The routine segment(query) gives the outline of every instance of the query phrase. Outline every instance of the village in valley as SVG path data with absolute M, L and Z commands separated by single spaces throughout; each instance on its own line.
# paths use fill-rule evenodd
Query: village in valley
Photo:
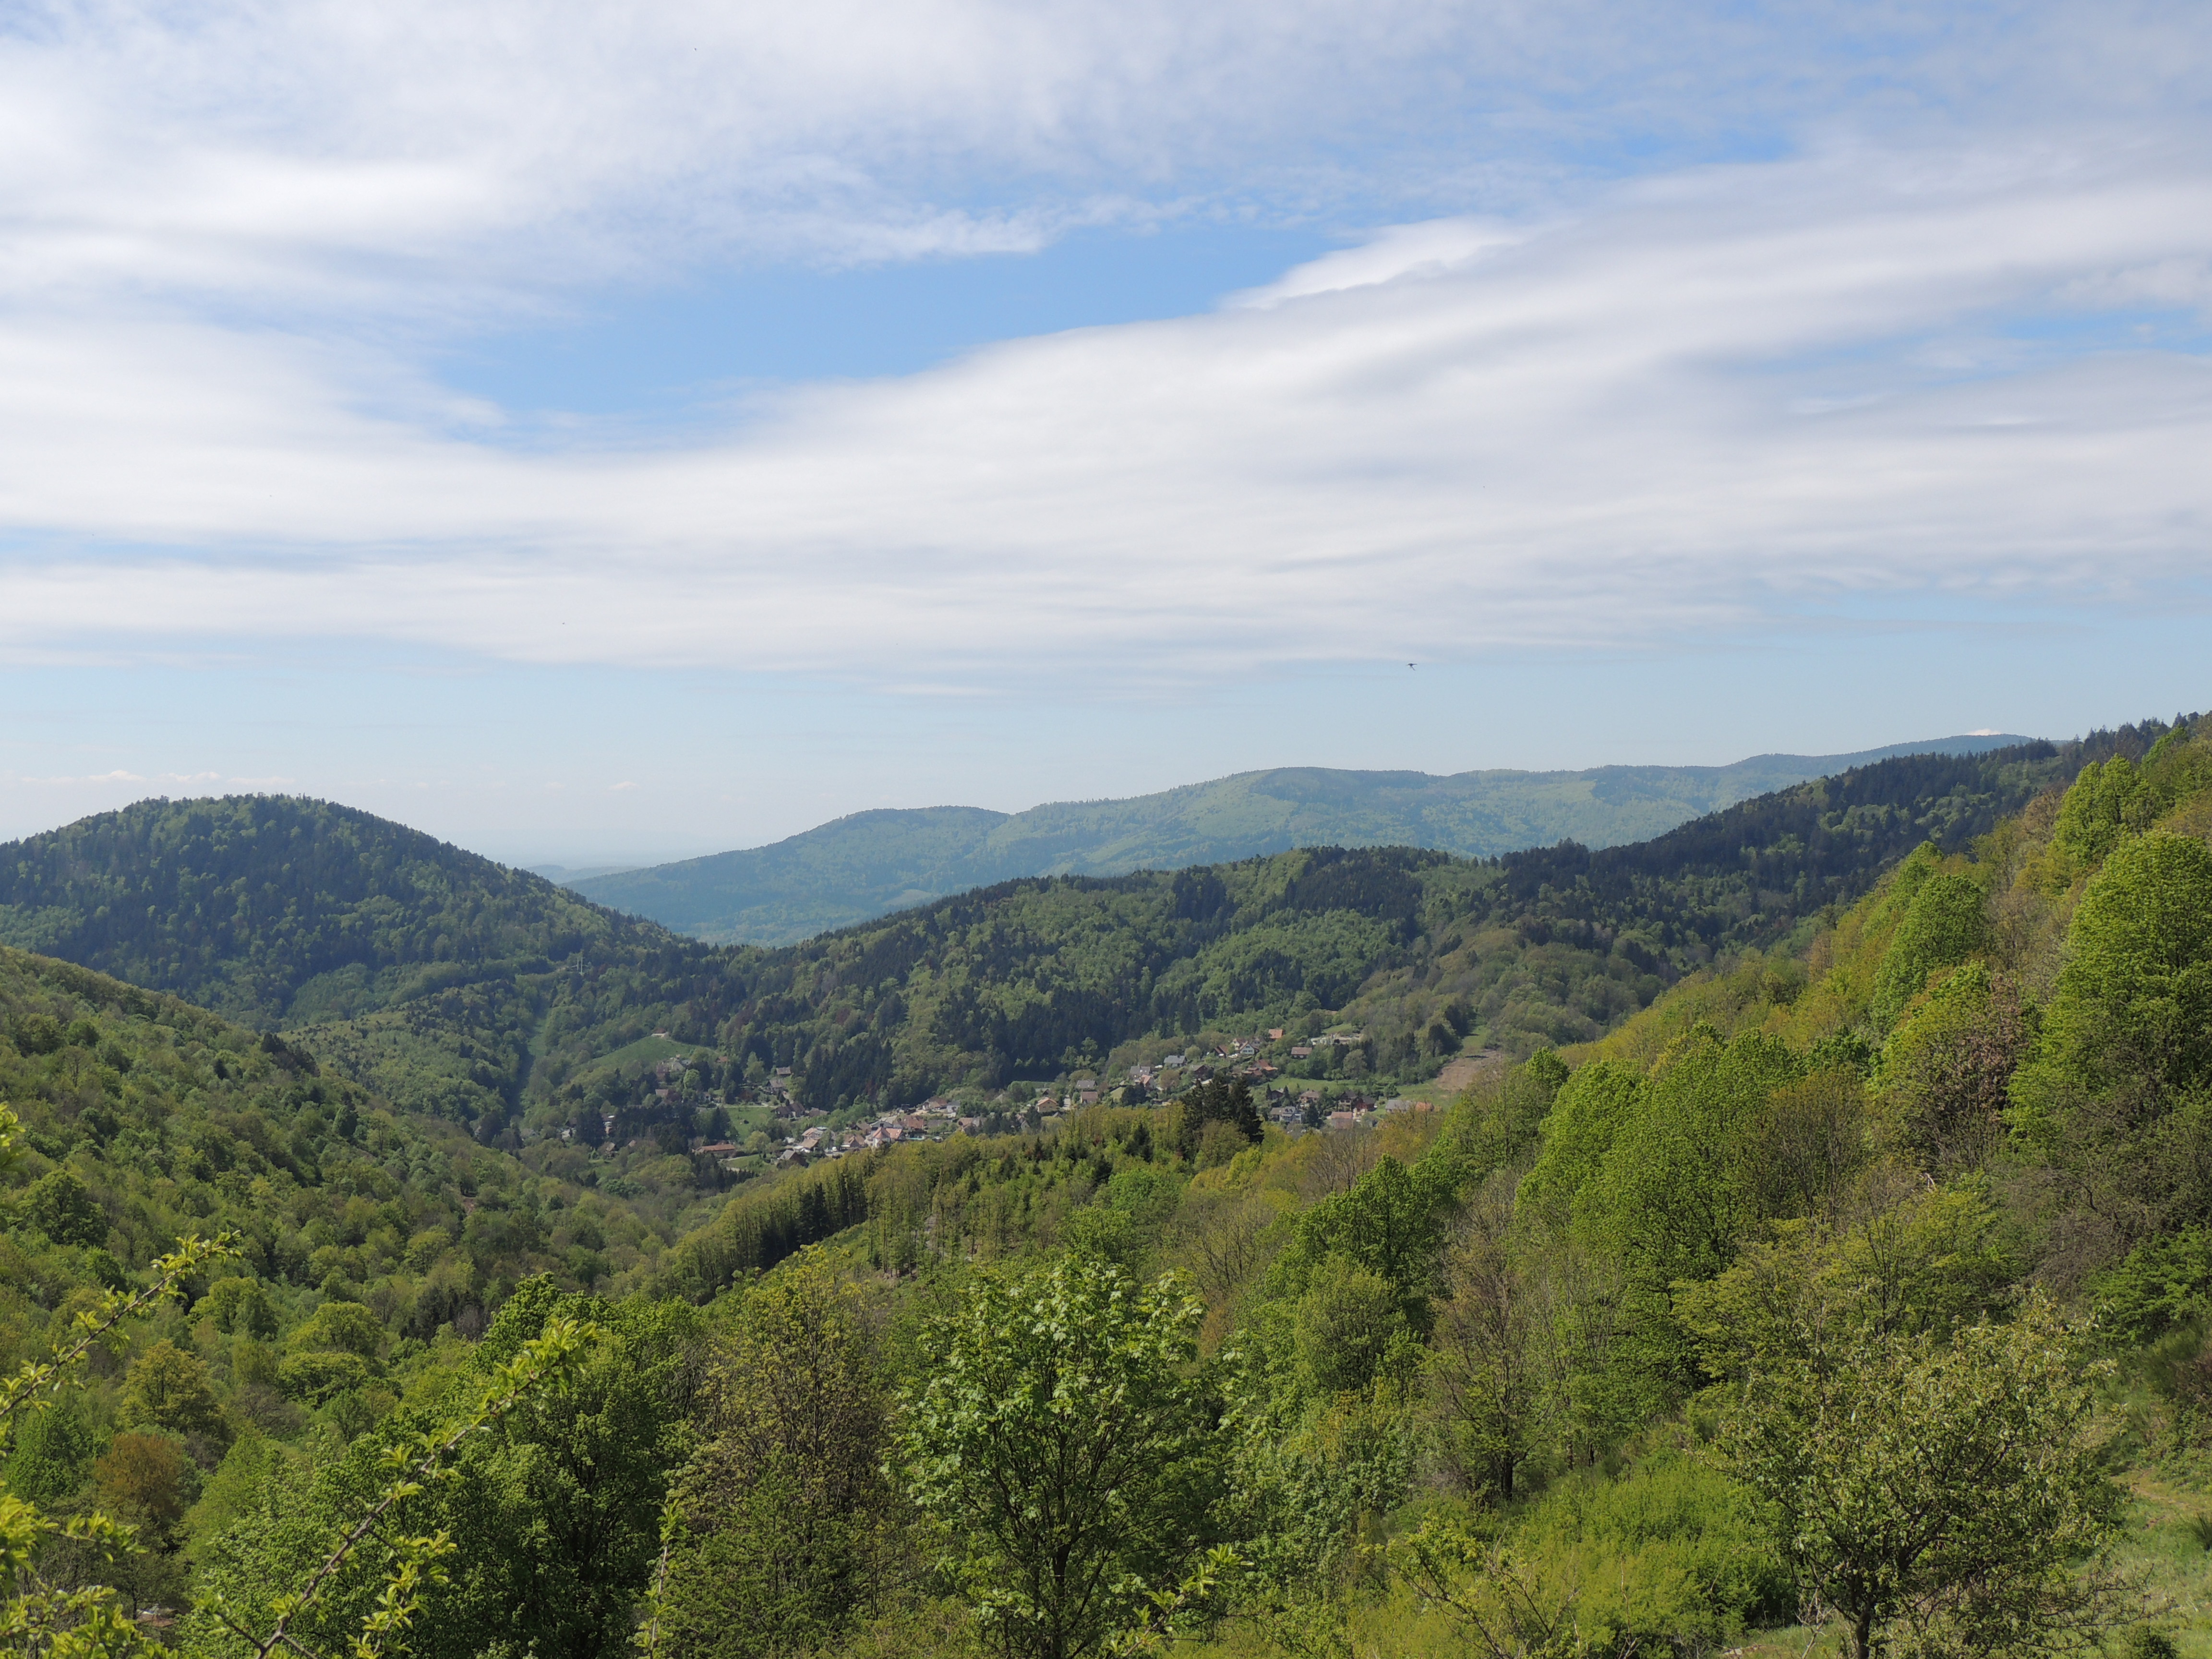
M 1113 1062 L 1053 1078 L 940 1093 L 915 1104 L 877 1109 L 866 1101 L 829 1113 L 807 1109 L 793 1067 L 734 1067 L 728 1056 L 697 1050 L 670 1054 L 640 1070 L 634 1100 L 589 1115 L 560 1133 L 562 1140 L 612 1156 L 627 1168 L 637 1156 L 684 1156 L 715 1185 L 913 1141 L 1049 1132 L 1086 1108 L 1161 1103 L 1216 1082 L 1246 1089 L 1257 1115 L 1287 1137 L 1363 1130 L 1387 1115 L 1435 1111 L 1505 1056 L 1488 1051 L 1461 1056 L 1427 1085 L 1401 1085 L 1369 1074 L 1364 1063 L 1345 1060 L 1368 1052 L 1367 1033 L 1351 1027 L 1297 1037 L 1277 1026 L 1243 1036 L 1211 1034 L 1169 1050 L 1159 1041 L 1132 1047 L 1164 1050 L 1149 1055 L 1119 1053 Z M 665 1032 L 653 1033 L 653 1042 L 675 1048 Z

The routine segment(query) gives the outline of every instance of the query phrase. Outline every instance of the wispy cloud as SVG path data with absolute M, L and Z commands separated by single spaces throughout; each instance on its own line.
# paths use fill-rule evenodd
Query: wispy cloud
M 18 295 L 206 295 L 298 313 L 424 313 L 529 301 L 615 273 L 645 276 L 730 255 L 858 262 L 1030 246 L 1073 224 L 1200 210 L 1414 215 L 1484 194 L 1529 200 L 1568 179 L 1619 177 L 1873 131 L 1902 143 L 1942 133 L 2039 132 L 2196 118 L 2209 49 L 2199 18 L 2172 3 L 1742 6 L 1730 1 L 1303 0 L 1303 3 L 954 0 L 818 0 L 811 5 L 656 8 L 586 0 L 550 11 L 520 0 L 158 3 L 156 0 L 28 0 L 0 20 L 0 289 Z
M 56 544 L 104 551 L 19 556 L 0 571 L 0 638 L 13 645 L 314 633 L 405 640 L 528 660 L 743 664 L 908 678 L 1105 652 L 1133 671 L 1643 640 L 1731 627 L 1859 593 L 2122 597 L 2132 585 L 2210 574 L 2212 382 L 2194 336 L 2178 351 L 2130 333 L 2137 277 L 2212 258 L 2212 173 L 2191 157 L 1891 155 L 1854 150 L 1630 185 L 1576 216 L 1511 235 L 1454 222 L 1399 229 L 1282 280 L 1262 306 L 1008 344 L 907 380 L 799 392 L 753 408 L 733 433 L 669 448 L 519 453 L 361 408 L 346 362 L 291 340 L 184 325 L 94 330 L 0 324 L 0 511 Z
M 2091 599 L 2207 574 L 2212 392 L 2202 352 L 2212 193 L 2197 99 L 2208 31 L 2174 7 L 1954 9 L 1477 3 L 1010 5 L 984 0 L 662 10 L 317 1 L 271 7 L 50 3 L 0 28 L 0 650 L 51 657 L 326 636 L 419 642 L 499 659 L 797 669 L 948 689 L 1101 659 L 1135 678 L 1320 660 L 1681 639 L 1869 594 Z M 657 446 L 578 430 L 563 450 L 501 447 L 500 410 L 447 392 L 423 367 L 429 340 L 572 301 L 590 284 L 773 258 L 848 264 L 1034 246 L 1078 223 L 1230 213 L 1344 217 L 1405 219 L 1206 315 L 1012 343 L 908 379 L 778 393 Z

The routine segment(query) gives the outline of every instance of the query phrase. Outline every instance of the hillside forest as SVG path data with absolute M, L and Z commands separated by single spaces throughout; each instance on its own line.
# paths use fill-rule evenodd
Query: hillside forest
M 320 910 L 311 876 L 284 909 L 148 853 L 178 808 L 76 849 L 64 881 L 19 858 L 9 903 L 45 916 L 46 953 L 0 953 L 0 1100 L 6 1100 L 0 1530 L 8 1640 L 30 1653 L 550 1655 L 1104 1656 L 2211 1653 L 2212 1442 L 2212 724 L 2195 718 L 1970 760 L 1917 757 L 1743 805 L 1641 847 L 1475 861 L 1325 851 L 1170 876 L 1014 884 L 782 952 L 708 952 L 518 883 L 505 910 L 459 879 L 418 918 L 386 889 Z M 1499 1045 L 1466 1093 L 1354 1126 L 1293 1134 L 1226 1077 L 1066 1113 L 1046 1127 L 895 1145 L 721 1186 L 615 1187 L 604 1152 L 523 1130 L 589 1070 L 538 1071 L 630 1030 L 622 994 L 659 988 L 641 1018 L 737 1068 L 756 1032 L 815 1030 L 805 1075 L 867 1042 L 882 1086 L 994 1087 L 1022 1008 L 1098 1009 L 1095 1053 L 1184 1034 L 1211 1018 L 1362 1018 L 1375 1052 L 1455 1001 L 1461 1043 Z M 527 1077 L 501 1121 L 406 1105 L 317 1043 L 489 985 L 532 1012 Z M 503 974 L 398 997 L 433 924 Z M 323 823 L 225 802 L 206 816 L 309 863 Z M 97 949 L 204 984 L 215 1011 L 55 955 Z M 155 872 L 196 908 L 84 904 L 92 890 L 144 893 Z M 382 927 L 394 961 L 325 966 L 361 926 Z M 1352 975 L 1292 993 L 1264 951 Z M 574 949 L 533 948 L 565 916 Z
M 671 1056 L 654 1033 L 697 1058 L 703 1091 L 751 1098 L 781 1069 L 805 1111 L 828 1115 L 908 1106 L 949 1091 L 996 1091 L 1154 1056 L 1225 1034 L 1364 1032 L 1355 1076 L 1372 1091 L 1432 1076 L 1443 1052 L 1586 1041 L 1726 953 L 1802 938 L 1923 839 L 1960 848 L 2087 761 L 2145 750 L 2166 728 L 2154 721 L 2074 744 L 1893 758 L 1745 802 L 1645 842 L 1592 852 L 1572 843 L 1480 861 L 1401 848 L 1308 848 L 1218 866 L 1008 881 L 785 948 L 712 948 L 587 904 L 567 890 L 350 809 L 278 797 L 144 804 L 0 848 L 0 943 L 69 960 L 287 1036 L 402 1109 L 464 1124 L 481 1140 L 518 1150 L 623 1113 L 626 1140 L 656 1121 L 646 1072 Z
M 1045 804 L 1012 815 L 976 808 L 878 809 L 853 814 L 765 847 L 568 879 L 583 896 L 712 943 L 788 944 L 964 890 L 1027 877 L 1072 874 L 1104 876 L 1222 863 L 1309 847 L 1416 847 L 1480 858 L 1569 840 L 1595 848 L 1642 841 L 1740 801 L 1898 755 L 1938 752 L 1965 755 L 2021 744 L 2020 737 L 1973 734 L 1838 756 L 1762 755 L 1723 767 L 1606 766 L 1577 772 L 1477 771 L 1450 775 L 1295 767 L 1246 773 L 1137 798 Z

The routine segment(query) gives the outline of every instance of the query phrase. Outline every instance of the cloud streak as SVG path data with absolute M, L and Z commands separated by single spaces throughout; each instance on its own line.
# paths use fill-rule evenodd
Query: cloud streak
M 1034 246 L 1070 225 L 1219 210 L 1415 216 L 1489 193 L 1528 204 L 1567 179 L 1616 178 L 1872 130 L 1907 139 L 2200 120 L 2207 32 L 2172 4 L 1816 4 L 1758 9 L 1717 0 L 1568 0 L 1534 9 L 1514 0 L 1230 0 L 1204 7 L 1150 0 L 1102 7 L 1079 0 L 839 0 L 706 8 L 519 0 L 161 3 L 159 0 L 28 0 L 0 21 L 0 292 L 191 294 L 320 315 L 374 307 L 413 318 L 559 301 L 580 281 L 659 276 L 718 258 L 804 258 L 835 264 Z
M 1015 6 L 982 0 L 714 9 L 313 3 L 260 7 L 49 4 L 0 34 L 0 649 L 20 661 L 232 650 L 269 638 L 390 641 L 518 662 L 739 665 L 960 690 L 1029 673 L 1164 680 L 1274 665 L 1678 642 L 1869 604 L 2113 602 L 2207 577 L 2212 185 L 2196 100 L 2208 33 L 2176 9 L 1650 6 L 1445 3 Z M 1352 204 L 1424 210 L 1202 316 L 1012 342 L 908 378 L 764 393 L 673 438 L 579 428 L 560 445 L 516 441 L 497 408 L 449 392 L 422 368 L 433 346 L 498 319 L 556 314 L 596 283 L 778 258 L 832 264 L 1035 247 L 1073 225 L 1245 214 L 1278 223 Z
M 2201 351 L 2201 271 L 2212 256 L 2212 173 L 2187 156 L 1886 155 L 1853 149 L 1797 162 L 1718 168 L 1625 188 L 1581 214 L 1519 228 L 1454 221 L 1394 230 L 1206 316 L 1015 342 L 905 380 L 800 390 L 751 405 L 728 433 L 671 447 L 517 451 L 455 434 L 427 407 L 400 419 L 362 361 L 296 338 L 179 322 L 0 325 L 0 514 L 36 538 L 0 568 L 0 642 L 14 649 L 284 634 L 401 640 L 524 660 L 728 665 L 936 679 L 1100 657 L 1137 674 L 1523 647 L 1617 646 L 1721 632 L 1872 595 L 2079 602 L 2212 575 L 2212 381 Z

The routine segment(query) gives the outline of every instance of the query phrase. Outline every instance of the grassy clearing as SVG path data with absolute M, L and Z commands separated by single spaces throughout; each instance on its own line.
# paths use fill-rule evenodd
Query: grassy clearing
M 684 1043 L 665 1037 L 647 1036 L 599 1056 L 572 1074 L 571 1082 L 587 1083 L 597 1077 L 633 1066 L 647 1066 L 683 1055 L 694 1055 L 711 1059 L 712 1051 L 696 1043 Z
M 2172 1634 L 2184 1659 L 2212 1659 L 2212 1469 L 2202 1454 L 2191 1454 L 2130 1471 L 2120 1478 L 2130 1495 L 2125 1528 L 2117 1556 L 2124 1568 L 2141 1575 L 2151 1594 L 2170 1609 Z

